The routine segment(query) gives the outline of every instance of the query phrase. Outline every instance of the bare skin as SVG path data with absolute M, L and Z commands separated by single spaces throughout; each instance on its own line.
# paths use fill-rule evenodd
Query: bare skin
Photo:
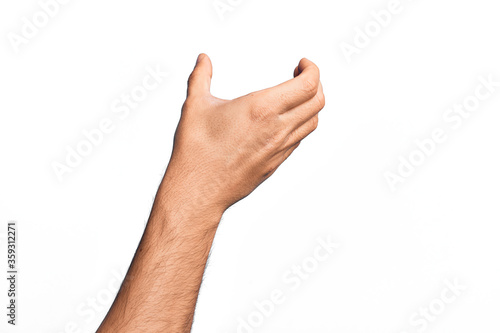
M 181 118 L 175 135 L 173 152 L 164 177 L 160 185 L 147 226 L 126 277 L 110 310 L 97 332 L 165 332 L 180 333 L 190 332 L 197 298 L 210 249 L 221 218 L 226 209 L 249 194 L 260 184 L 269 177 L 298 146 L 303 139 L 317 128 L 318 114 L 325 104 L 318 66 L 306 59 L 302 59 L 294 72 L 294 78 L 275 87 L 252 93 L 233 100 L 223 100 L 210 95 L 212 67 L 209 57 L 201 53 L 189 79 L 187 98 L 183 106 Z

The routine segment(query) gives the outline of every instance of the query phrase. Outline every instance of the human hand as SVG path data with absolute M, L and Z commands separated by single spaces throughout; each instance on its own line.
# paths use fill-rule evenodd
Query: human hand
M 303 58 L 294 70 L 294 78 L 275 87 L 251 93 L 233 100 L 225 100 L 214 97 L 210 92 L 212 73 L 212 65 L 208 55 L 201 54 L 188 82 L 188 92 L 174 140 L 174 146 L 170 162 L 165 175 L 165 186 L 180 200 L 200 206 L 213 208 L 221 213 L 230 206 L 248 195 L 260 184 L 269 177 L 298 146 L 305 137 L 315 130 L 318 124 L 318 112 L 326 105 L 318 67 L 312 62 Z

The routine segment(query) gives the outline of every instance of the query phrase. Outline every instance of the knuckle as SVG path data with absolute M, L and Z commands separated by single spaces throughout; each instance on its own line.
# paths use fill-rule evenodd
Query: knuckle
M 316 128 L 317 128 L 319 123 L 319 119 L 318 115 L 316 115 L 312 118 L 311 123 L 311 128 L 313 132 Z
M 281 91 L 275 95 L 275 105 L 278 107 L 286 105 L 290 102 L 290 95 L 288 91 Z
M 285 129 L 278 126 L 276 126 L 272 125 L 268 133 L 267 138 L 264 143 L 265 149 L 266 151 L 270 152 L 274 152 L 282 147 L 285 141 L 287 140 L 289 132 Z
M 194 75 L 195 75 L 193 71 L 189 76 L 187 82 L 188 85 L 190 85 L 194 79 Z
M 187 111 L 196 108 L 197 103 L 198 103 L 197 99 L 191 96 L 187 98 L 186 99 L 182 108 L 183 111 Z
M 280 147 L 282 144 L 285 138 L 285 134 L 281 131 L 276 131 L 276 132 L 272 134 L 268 137 L 266 141 L 266 145 L 267 149 L 272 151 Z
M 250 109 L 250 117 L 252 121 L 254 121 L 259 122 L 268 120 L 272 114 L 271 110 L 268 106 L 262 105 L 256 105 Z
M 317 93 L 319 85 L 319 81 L 311 78 L 305 78 L 303 81 L 302 86 L 303 84 L 303 90 L 306 95 L 312 97 Z
M 266 166 L 263 171 L 263 178 L 266 179 L 272 175 L 278 168 L 280 164 L 279 162 L 273 162 Z
M 187 112 L 193 108 L 192 105 L 192 101 L 191 103 L 189 99 L 188 100 L 187 98 L 182 106 L 182 113 L 186 113 Z
M 326 101 L 324 93 L 320 92 L 316 95 L 316 96 L 318 103 L 318 105 L 320 110 L 324 108 L 326 104 Z
M 275 143 L 278 145 L 276 146 L 280 146 L 285 142 L 289 135 L 289 131 L 288 131 L 284 129 L 278 129 L 280 130 L 276 130 L 274 137 Z
M 198 75 L 196 70 L 195 70 L 189 75 L 188 80 L 188 85 L 193 83 L 196 79 Z

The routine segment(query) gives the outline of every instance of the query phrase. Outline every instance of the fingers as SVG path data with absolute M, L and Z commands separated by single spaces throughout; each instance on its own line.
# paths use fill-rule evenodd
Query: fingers
M 300 141 L 294 144 L 286 150 L 285 151 L 283 155 L 283 161 L 287 159 L 300 144 Z
M 275 103 L 279 113 L 284 113 L 298 106 L 314 97 L 316 94 L 319 86 L 320 78 L 320 73 L 318 68 L 314 63 L 309 60 L 304 58 L 300 62 L 294 73 L 294 78 L 272 88 L 266 89 L 260 92 L 266 101 Z
M 299 127 L 310 119 L 323 109 L 325 105 L 325 97 L 323 91 L 323 87 L 320 81 L 318 91 L 314 97 L 308 101 L 301 105 L 281 115 L 281 117 L 291 130 L 297 129 Z
M 205 54 L 201 53 L 198 57 L 195 67 L 189 78 L 188 83 L 188 96 L 199 95 L 205 95 L 210 94 L 210 89 L 212 74 L 212 66 L 210 58 Z
M 316 129 L 318 125 L 318 114 L 317 114 L 311 118 L 299 127 L 290 133 L 285 143 L 285 147 L 292 147 L 301 141 Z

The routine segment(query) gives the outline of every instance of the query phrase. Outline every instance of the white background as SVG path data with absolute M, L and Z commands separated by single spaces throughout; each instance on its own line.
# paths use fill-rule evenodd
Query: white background
M 16 52 L 8 36 L 21 33 L 23 21 L 41 10 L 37 0 L 0 2 L 0 113 L 0 174 L 1 268 L 6 270 L 5 236 L 7 220 L 18 220 L 19 286 L 17 327 L 6 325 L 6 308 L 2 305 L 0 332 L 94 332 L 111 304 L 110 294 L 133 256 L 171 151 L 172 139 L 186 91 L 186 81 L 200 51 L 210 55 L 214 68 L 212 94 L 222 98 L 232 98 L 289 80 L 298 61 L 306 56 L 320 66 L 328 106 L 320 113 L 320 126 L 267 182 L 225 214 L 217 235 L 197 307 L 193 332 L 237 332 L 238 320 L 257 312 L 254 302 L 268 299 L 274 288 L 284 292 L 287 298 L 251 332 L 385 333 L 418 332 L 409 320 L 418 309 L 438 304 L 447 281 L 457 281 L 468 288 L 431 321 L 425 332 L 496 332 L 500 330 L 499 204 L 499 88 L 456 130 L 442 119 L 447 109 L 474 94 L 480 75 L 500 80 L 499 9 L 496 1 L 401 0 L 401 10 L 349 63 L 340 48 L 342 42 L 353 44 L 357 27 L 363 29 L 373 18 L 369 13 L 387 8 L 389 0 L 291 1 L 242 0 L 220 18 L 211 0 L 183 1 L 120 1 L 74 0 L 60 6 L 58 13 Z M 95 129 L 103 118 L 110 118 L 116 128 L 60 182 L 51 164 L 65 161 L 67 145 L 74 148 L 84 137 L 81 131 Z M 448 138 L 392 192 L 383 173 L 397 171 L 399 156 L 408 157 L 416 148 L 415 140 L 429 138 L 436 127 L 445 130 Z M 112 102 L 141 83 L 148 66 L 170 72 L 168 78 L 123 120 L 112 111 Z M 330 237 L 341 245 L 294 290 L 282 278 L 291 267 L 312 256 L 320 238 Z M 0 304 L 7 305 L 6 280 L 2 277 Z

